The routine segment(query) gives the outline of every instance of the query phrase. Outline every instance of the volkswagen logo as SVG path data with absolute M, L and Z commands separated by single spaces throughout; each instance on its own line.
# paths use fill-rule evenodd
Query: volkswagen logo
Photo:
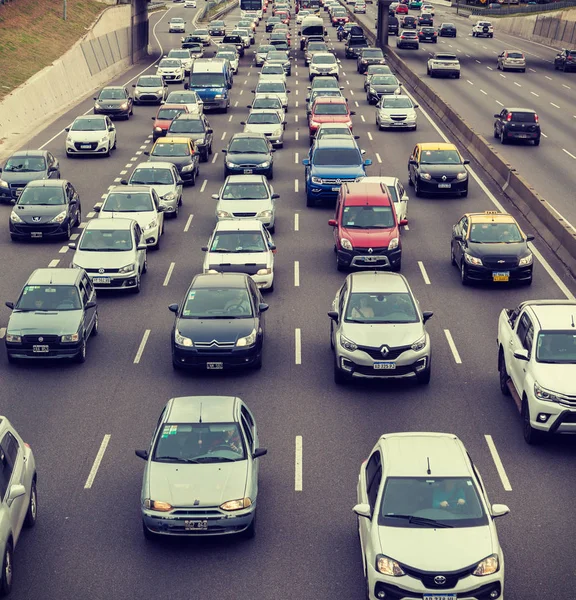
M 97 271 L 101 274 L 105 272 L 105 269 L 103 268 L 101 268 Z
M 31 221 L 38 222 L 42 219 L 41 218 L 40 216 L 33 216 Z
M 43 342 L 44 340 L 44 339 L 41 335 L 38 339 L 39 342 Z
M 446 175 L 443 175 L 441 179 L 443 180 L 441 181 L 446 181 L 447 178 Z
M 446 577 L 442 575 L 438 575 L 434 577 L 434 583 L 437 585 L 441 586 L 446 584 Z
M 337 179 L 336 178 L 335 183 L 340 184 L 341 184 L 342 180 L 341 182 L 341 179 Z
M 388 346 L 384 345 L 380 350 L 380 352 L 383 357 L 385 357 L 389 354 L 389 350 L 390 351 Z
M 368 253 L 371 254 L 373 253 L 373 249 L 372 248 L 368 248 Z

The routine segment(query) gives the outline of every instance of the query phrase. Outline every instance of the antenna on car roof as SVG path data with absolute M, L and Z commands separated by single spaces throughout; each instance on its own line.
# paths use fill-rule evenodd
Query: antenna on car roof
M 428 464 L 427 473 L 429 475 L 431 475 L 430 460 L 428 456 L 427 458 L 427 466 Z
M 572 314 L 571 317 L 571 325 L 573 328 L 576 327 L 574 319 L 574 314 Z
M 200 412 L 199 419 L 199 423 L 202 423 L 202 402 L 200 405 Z

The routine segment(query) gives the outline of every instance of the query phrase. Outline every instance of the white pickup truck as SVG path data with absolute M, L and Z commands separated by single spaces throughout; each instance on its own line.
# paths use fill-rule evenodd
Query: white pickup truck
M 500 387 L 503 395 L 512 395 L 522 416 L 524 440 L 530 444 L 536 443 L 547 433 L 576 433 L 576 301 L 564 300 L 533 300 L 521 303 L 516 309 L 504 309 L 500 314 L 498 326 L 498 363 Z

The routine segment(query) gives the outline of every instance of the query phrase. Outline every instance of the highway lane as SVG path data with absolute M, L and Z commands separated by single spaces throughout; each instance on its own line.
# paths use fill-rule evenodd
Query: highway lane
M 109 597 L 112 591 L 129 599 L 147 595 L 160 598 L 204 590 L 212 595 L 236 593 L 264 600 L 288 592 L 295 597 L 320 599 L 357 597 L 363 585 L 352 510 L 358 466 L 382 431 L 445 429 L 461 436 L 481 470 L 493 502 L 508 502 L 513 513 L 498 523 L 508 563 L 508 598 L 528 598 L 533 588 L 569 598 L 573 525 L 561 522 L 561 506 L 569 505 L 575 485 L 564 477 L 574 459 L 574 442 L 555 441 L 543 448 L 530 449 L 522 442 L 519 417 L 510 401 L 499 396 L 494 341 L 499 310 L 528 297 L 563 297 L 544 269 L 537 263 L 532 289 L 462 289 L 456 270 L 449 267 L 448 240 L 451 226 L 466 209 L 488 210 L 494 206 L 474 182 L 467 200 L 410 199 L 410 229 L 404 234 L 404 271 L 423 307 L 436 312 L 429 325 L 434 347 L 434 373 L 428 389 L 410 385 L 362 385 L 340 389 L 333 384 L 326 312 L 343 276 L 335 270 L 328 209 L 306 209 L 303 191 L 303 167 L 295 161 L 308 151 L 303 99 L 308 80 L 301 58 L 289 82 L 292 89 L 285 148 L 276 153 L 275 191 L 280 192 L 276 291 L 271 296 L 263 371 L 214 377 L 172 373 L 168 343 L 172 318 L 165 306 L 181 298 L 192 275 L 201 268 L 201 250 L 215 222 L 212 196 L 222 183 L 222 147 L 233 132 L 239 131 L 257 74 L 246 55 L 232 93 L 238 107 L 226 115 L 208 115 L 218 138 L 216 163 L 202 164 L 198 186 L 185 191 L 184 210 L 179 220 L 167 222 L 163 248 L 149 256 L 150 269 L 139 297 L 100 295 L 102 335 L 92 341 L 86 365 L 46 367 L 0 365 L 5 386 L 2 412 L 9 415 L 35 449 L 40 470 L 41 516 L 37 530 L 25 534 L 17 554 L 15 598 L 74 598 L 89 591 L 91 599 Z M 258 538 L 249 543 L 236 540 L 144 544 L 137 509 L 143 463 L 133 455 L 133 448 L 146 447 L 161 407 L 171 395 L 237 393 L 255 410 L 268 455 L 262 461 Z M 374 110 L 363 101 L 361 78 L 353 73 L 354 62 L 343 59 L 342 44 L 335 43 L 345 74 L 347 97 L 359 103 L 354 121 L 361 145 L 375 162 L 369 174 L 397 173 L 406 184 L 406 160 L 415 141 L 441 139 L 421 115 L 418 133 L 378 133 L 373 123 Z M 65 160 L 63 173 L 95 201 L 126 165 L 114 156 L 109 160 Z M 31 269 L 59 258 L 58 246 L 5 244 L 6 264 L 18 263 L 18 269 L 6 270 L 7 285 L 18 291 Z M 120 145 L 135 151 L 151 132 L 151 107 L 136 107 L 136 120 L 119 124 Z M 513 485 L 512 492 L 505 492 L 483 436 L 492 435 Z M 83 488 L 104 434 L 112 436 L 91 489 Z M 303 437 L 303 490 L 295 491 L 295 436 Z M 538 570 L 528 570 L 535 546 L 545 548 Z M 151 331 L 138 365 L 133 362 L 145 330 Z M 295 329 L 301 329 L 301 364 L 296 364 Z M 159 39 L 168 49 L 176 38 L 159 27 Z M 443 330 L 450 331 L 462 363 L 457 363 Z M 294 260 L 300 264 L 300 286 L 294 286 Z M 48 146 L 62 156 L 62 137 Z M 176 264 L 167 285 L 163 285 L 171 262 Z M 418 262 L 423 263 L 431 284 L 424 281 Z M 37 144 L 51 136 L 42 131 Z M 173 9 L 175 17 L 191 13 Z M 75 114 L 87 109 L 89 102 L 78 107 Z M 543 516 L 542 506 L 555 508 Z

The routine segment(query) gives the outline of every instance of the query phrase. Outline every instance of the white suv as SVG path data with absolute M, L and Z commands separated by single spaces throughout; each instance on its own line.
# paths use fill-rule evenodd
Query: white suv
M 12 587 L 13 571 L 13 552 L 19 538 L 22 528 L 34 526 L 37 516 L 36 466 L 32 450 L 22 439 L 6 417 L 0 415 L 0 548 L 2 552 L 2 570 L 0 576 L 0 595 L 6 595 L 10 593 Z
M 357 503 L 353 510 L 357 516 L 368 600 L 392 597 L 436 599 L 474 598 L 478 597 L 500 599 L 504 594 L 504 558 L 493 519 L 509 513 L 509 507 L 499 504 L 490 505 L 482 479 L 461 441 L 454 434 L 409 432 L 382 435 L 360 470 L 357 488 Z
M 330 75 L 335 76 L 338 81 L 339 77 L 339 66 L 336 57 L 331 52 L 318 52 L 313 55 L 309 65 L 309 79 L 311 82 L 316 75 Z
M 493 38 L 494 32 L 492 24 L 488 21 L 479 21 L 472 27 L 472 37 L 486 37 Z

